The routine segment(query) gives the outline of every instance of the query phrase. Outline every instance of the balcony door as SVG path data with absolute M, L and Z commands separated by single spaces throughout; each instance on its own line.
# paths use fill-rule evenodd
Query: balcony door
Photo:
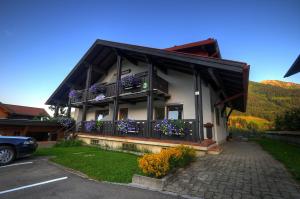
M 98 121 L 102 120 L 109 114 L 109 110 L 100 110 L 96 111 L 96 113 L 95 120 Z
M 128 118 L 128 108 L 120 108 L 119 115 L 119 120 L 127 120 Z

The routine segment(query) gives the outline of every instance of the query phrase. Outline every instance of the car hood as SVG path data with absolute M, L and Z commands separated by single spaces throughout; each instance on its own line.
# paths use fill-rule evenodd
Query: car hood
M 30 137 L 18 136 L 0 136 L 0 138 L 11 139 L 24 139 L 25 140 L 29 138 Z

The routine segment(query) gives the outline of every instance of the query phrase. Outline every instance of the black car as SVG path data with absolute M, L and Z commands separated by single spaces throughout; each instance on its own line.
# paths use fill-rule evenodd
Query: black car
M 30 137 L 12 136 L 0 136 L 0 166 L 5 165 L 10 163 L 15 159 L 23 157 L 29 156 L 33 153 L 34 153 L 37 148 L 38 144 L 37 144 L 35 139 Z

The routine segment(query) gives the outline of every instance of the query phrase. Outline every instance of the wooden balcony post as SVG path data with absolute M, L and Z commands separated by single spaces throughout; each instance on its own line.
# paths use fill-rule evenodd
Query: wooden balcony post
M 119 102 L 120 85 L 121 79 L 122 62 L 122 58 L 118 53 L 117 58 L 117 75 L 115 91 L 114 103 L 113 116 L 112 120 L 113 124 L 113 133 L 115 134 L 117 133 L 116 124 L 118 118 Z
M 92 74 L 92 65 L 89 65 L 87 71 L 87 76 L 86 81 L 85 88 L 83 96 L 83 106 L 82 117 L 82 121 L 86 121 L 87 106 L 88 92 L 91 82 Z
M 199 91 L 197 82 L 198 78 L 197 72 L 198 73 L 195 69 L 194 71 L 193 77 L 194 87 L 194 92 L 195 100 L 194 98 L 195 104 L 195 121 L 196 119 L 195 126 L 195 132 L 193 133 L 193 137 L 194 141 L 197 141 L 199 137 L 199 106 L 198 101 Z
M 150 61 L 148 65 L 148 87 L 147 104 L 147 136 L 150 137 L 151 137 L 152 132 L 152 128 L 153 112 L 153 77 L 154 79 L 153 72 L 153 63 Z
M 202 140 L 204 139 L 203 130 L 203 114 L 202 95 L 202 86 L 200 73 L 195 68 L 194 73 L 194 83 L 195 101 L 195 111 L 196 127 L 196 131 L 194 137 L 195 140 L 199 139 Z
M 203 122 L 203 111 L 202 94 L 202 83 L 201 79 L 202 79 L 200 74 L 198 71 L 197 76 L 198 76 L 197 81 L 199 93 L 198 99 L 199 113 L 199 137 L 201 141 L 204 139 L 204 135 Z
M 70 118 L 71 118 L 71 107 L 70 98 L 69 100 L 67 110 L 67 117 Z
M 57 104 L 55 107 L 54 116 L 55 118 L 58 117 L 59 113 L 59 106 Z

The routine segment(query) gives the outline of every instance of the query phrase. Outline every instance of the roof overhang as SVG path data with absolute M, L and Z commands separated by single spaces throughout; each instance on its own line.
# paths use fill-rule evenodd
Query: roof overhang
M 298 55 L 297 59 L 295 61 L 292 66 L 291 66 L 287 72 L 284 76 L 284 78 L 288 77 L 297 73 L 300 72 L 300 55 Z
M 68 102 L 68 94 L 71 89 L 84 89 L 87 68 L 86 63 L 97 67 L 97 71 L 92 76 L 92 83 L 101 77 L 101 71 L 105 71 L 116 62 L 117 53 L 121 54 L 126 59 L 133 62 L 146 62 L 150 58 L 157 67 L 162 68 L 170 68 L 192 74 L 194 69 L 200 70 L 202 78 L 214 85 L 216 89 L 223 89 L 225 94 L 229 97 L 238 93 L 245 93 L 240 97 L 231 101 L 232 107 L 233 108 L 240 111 L 246 111 L 246 105 L 248 84 L 249 66 L 245 63 L 229 60 L 198 56 L 184 53 L 179 53 L 166 50 L 114 42 L 97 39 L 94 43 L 72 70 L 50 97 L 45 104 L 52 105 L 66 105 Z M 212 73 L 207 70 L 213 71 L 214 78 L 212 77 Z M 218 88 L 218 84 L 223 86 L 222 88 Z M 216 82 L 217 79 L 220 82 Z

